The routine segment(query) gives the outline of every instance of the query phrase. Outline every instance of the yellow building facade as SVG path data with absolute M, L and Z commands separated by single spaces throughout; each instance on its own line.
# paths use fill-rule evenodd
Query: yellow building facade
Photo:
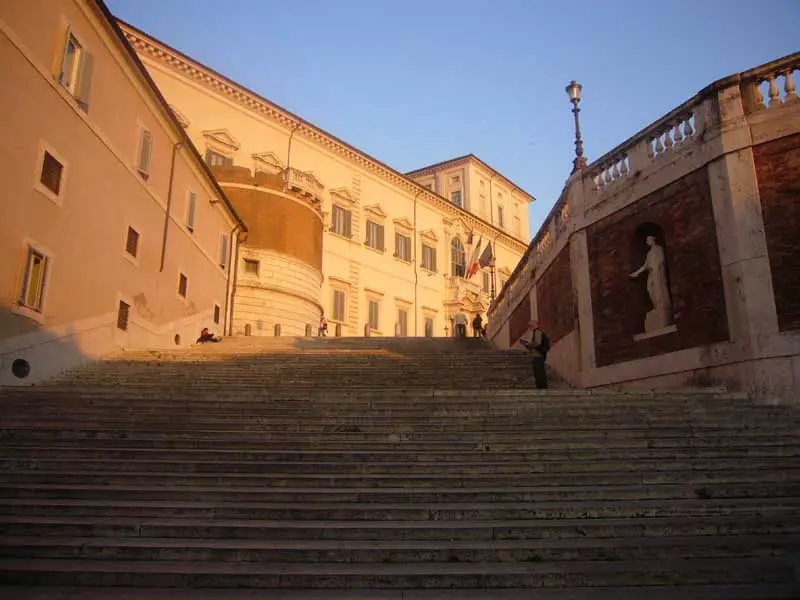
M 122 348 L 185 346 L 193 342 L 204 325 L 221 332 L 229 315 L 235 239 L 244 226 L 209 169 L 143 68 L 104 4 L 93 0 L 27 0 L 0 3 L 0 125 L 4 134 L 0 140 L 0 175 L 3 181 L 0 229 L 0 385 L 28 385 Z
M 526 250 L 528 238 L 528 204 L 535 199 L 472 154 L 404 174 L 397 171 L 207 67 L 127 24 L 119 25 L 207 163 L 214 168 L 246 167 L 252 179 L 227 183 L 220 174 L 220 183 L 238 211 L 237 195 L 249 197 L 248 238 L 244 240 L 238 257 L 232 331 L 239 334 L 272 335 L 279 324 L 283 335 L 303 335 L 310 324 L 315 331 L 320 312 L 324 311 L 332 331 L 347 335 L 447 335 L 453 333 L 452 318 L 459 311 L 485 313 L 489 306 L 492 281 L 488 269 L 467 280 L 462 276 L 476 242 L 491 243 L 495 249 L 497 291 Z M 254 205 L 250 192 L 265 185 L 256 181 L 259 174 L 278 176 L 264 200 Z M 321 266 L 297 250 L 298 242 L 321 246 Z M 268 247 L 251 241 L 268 231 L 283 240 Z M 276 199 L 282 208 L 273 215 L 268 198 Z M 292 201 L 303 208 L 290 211 Z

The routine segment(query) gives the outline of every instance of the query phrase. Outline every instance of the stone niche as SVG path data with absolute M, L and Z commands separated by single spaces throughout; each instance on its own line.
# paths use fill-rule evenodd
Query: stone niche
M 634 335 L 634 342 L 678 331 L 674 318 L 669 271 L 669 250 L 662 227 L 654 222 L 647 222 L 637 226 L 631 241 L 630 255 L 634 260 L 630 276 L 632 280 L 631 291 L 631 308 L 639 318 L 642 325 L 640 332 Z

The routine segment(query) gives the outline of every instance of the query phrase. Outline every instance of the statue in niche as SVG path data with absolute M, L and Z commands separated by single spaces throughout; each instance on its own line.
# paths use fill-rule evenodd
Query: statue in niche
M 672 307 L 666 273 L 666 263 L 664 249 L 656 241 L 654 236 L 650 235 L 646 237 L 646 242 L 649 248 L 644 264 L 629 276 L 634 279 L 647 271 L 647 290 L 652 306 L 652 310 L 648 311 L 645 318 L 644 331 L 648 333 L 666 328 L 673 323 Z

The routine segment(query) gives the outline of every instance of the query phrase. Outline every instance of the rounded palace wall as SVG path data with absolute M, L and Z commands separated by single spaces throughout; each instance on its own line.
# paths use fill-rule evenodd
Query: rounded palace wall
M 312 324 L 315 332 L 321 311 L 320 296 L 322 276 L 319 271 L 291 256 L 270 250 L 246 247 L 241 250 L 243 263 L 239 267 L 238 284 L 236 290 L 234 316 L 234 332 L 240 335 L 244 333 L 246 325 L 250 324 L 252 335 L 273 336 L 275 323 L 281 325 L 282 335 L 304 335 L 306 324 Z M 257 262 L 258 273 L 248 272 L 243 266 L 248 263 L 252 265 Z
M 247 168 L 239 167 L 213 169 L 220 185 L 249 229 L 245 246 L 249 248 L 271 250 L 285 254 L 322 272 L 323 222 L 319 212 L 306 198 L 299 194 L 282 192 L 282 180 L 280 176 L 261 173 L 252 176 Z

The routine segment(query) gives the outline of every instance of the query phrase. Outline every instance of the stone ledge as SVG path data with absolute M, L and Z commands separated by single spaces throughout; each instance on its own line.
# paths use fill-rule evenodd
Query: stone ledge
M 672 333 L 678 333 L 677 325 L 674 324 L 654 331 L 637 334 L 632 337 L 635 342 L 660 336 L 665 335 Z

